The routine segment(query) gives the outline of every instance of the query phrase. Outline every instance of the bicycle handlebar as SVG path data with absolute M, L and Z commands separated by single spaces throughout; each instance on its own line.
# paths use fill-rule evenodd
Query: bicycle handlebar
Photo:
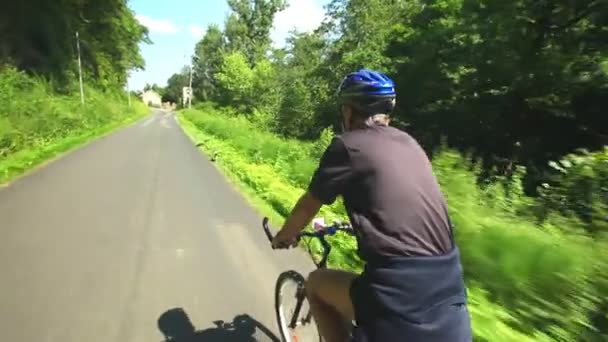
M 298 243 L 302 237 L 318 238 L 323 248 L 323 255 L 321 260 L 319 263 L 315 263 L 317 267 L 322 268 L 326 267 L 327 259 L 331 250 L 331 246 L 325 239 L 325 235 L 335 235 L 338 231 L 342 231 L 354 236 L 354 231 L 351 225 L 346 223 L 341 223 L 337 222 L 332 225 L 324 227 L 313 232 L 303 232 L 298 233 L 297 238 Z M 262 224 L 266 235 L 269 240 L 272 244 L 273 236 L 268 225 L 268 218 L 264 216 Z

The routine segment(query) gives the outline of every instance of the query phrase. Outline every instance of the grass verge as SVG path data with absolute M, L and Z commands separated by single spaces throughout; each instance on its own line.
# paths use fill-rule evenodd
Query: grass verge
M 138 120 L 146 115 L 149 111 L 147 107 L 141 103 L 135 103 L 136 109 L 133 114 L 120 121 L 110 123 L 100 127 L 89 130 L 83 133 L 69 136 L 55 140 L 43 146 L 33 146 L 19 151 L 8 156 L 0 161 L 0 186 L 6 186 L 11 182 L 64 155 L 87 143 L 109 134 L 117 129 L 128 125 Z

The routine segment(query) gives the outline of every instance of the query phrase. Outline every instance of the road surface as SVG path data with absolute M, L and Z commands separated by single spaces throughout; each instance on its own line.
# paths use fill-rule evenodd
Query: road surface
M 260 227 L 261 218 L 229 184 L 183 133 L 171 113 L 156 111 L 135 124 L 78 149 L 4 188 L 0 188 L 0 266 L 2 271 L 0 285 L 0 340 L 10 342 L 111 342 L 150 342 L 164 340 L 157 323 L 162 314 L 173 308 L 182 308 L 196 329 L 204 330 L 195 341 L 251 341 L 251 333 L 240 327 L 240 336 L 215 328 L 214 321 L 232 322 L 237 315 L 246 315 L 246 324 L 256 321 L 277 335 L 273 306 L 274 282 L 281 271 L 292 268 L 307 272 L 314 266 L 303 250 L 272 251 Z M 273 341 L 259 330 L 255 335 L 258 341 Z M 167 316 L 170 324 L 180 324 L 178 319 Z

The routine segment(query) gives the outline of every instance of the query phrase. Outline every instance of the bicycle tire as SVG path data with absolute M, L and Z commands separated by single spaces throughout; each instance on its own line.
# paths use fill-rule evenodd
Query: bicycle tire
M 285 271 L 278 277 L 275 288 L 275 309 L 278 326 L 282 342 L 318 342 L 322 341 L 316 323 L 310 314 L 310 309 L 306 309 L 308 302 L 306 298 L 303 294 L 305 281 L 304 277 L 296 271 Z M 306 317 L 311 319 L 305 323 L 305 327 L 312 332 L 304 333 L 296 327 L 296 329 L 289 328 L 291 315 L 287 316 L 285 312 L 284 298 L 291 295 L 284 292 L 285 285 L 293 283 L 296 287 L 296 291 L 293 295 L 297 306 L 297 300 L 302 302 L 301 310 L 298 316 L 299 321 Z M 303 337 L 301 334 L 305 334 Z

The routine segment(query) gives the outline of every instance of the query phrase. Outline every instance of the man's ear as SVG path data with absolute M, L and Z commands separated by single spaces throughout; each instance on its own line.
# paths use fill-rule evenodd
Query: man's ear
M 348 126 L 352 126 L 352 107 L 348 105 L 344 105 L 342 110 L 343 122 L 347 123 L 350 125 Z M 345 127 L 349 130 L 353 128 L 351 127 Z

